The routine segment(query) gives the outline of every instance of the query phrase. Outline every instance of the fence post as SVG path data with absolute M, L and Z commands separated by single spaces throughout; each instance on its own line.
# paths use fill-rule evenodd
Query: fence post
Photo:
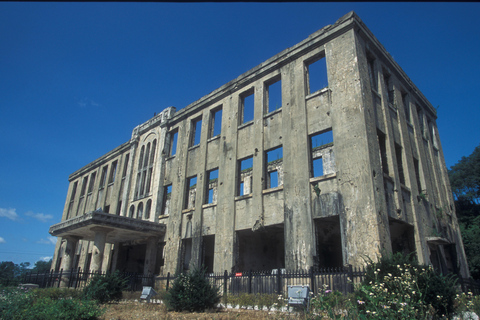
M 280 295 L 282 294 L 282 287 L 281 274 L 281 270 L 279 267 L 277 270 L 277 294 Z
M 228 273 L 226 269 L 224 272 L 223 290 L 224 299 L 228 298 L 227 297 L 227 287 L 228 277 Z
M 248 293 L 251 294 L 251 290 L 252 278 L 252 271 L 250 268 L 248 275 L 248 282 L 247 286 L 248 290 Z
M 346 288 L 349 288 L 347 289 L 348 291 L 346 292 L 350 293 L 354 291 L 353 276 L 354 278 L 353 269 L 353 268 L 351 264 L 349 264 L 348 267 L 348 275 Z M 350 283 L 348 283 L 348 279 L 350 279 Z
M 317 292 L 315 283 L 314 268 L 312 265 L 309 270 L 309 274 L 311 286 L 312 291 L 315 296 Z
M 170 275 L 170 271 L 169 273 L 168 271 L 167 276 L 166 291 L 168 291 L 169 287 Z

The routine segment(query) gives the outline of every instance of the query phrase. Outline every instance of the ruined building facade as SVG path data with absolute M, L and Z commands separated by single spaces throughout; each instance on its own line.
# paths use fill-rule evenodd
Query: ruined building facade
M 50 234 L 59 237 L 53 261 L 55 269 L 119 270 L 150 273 L 177 272 L 202 264 L 211 272 L 238 270 L 303 269 L 313 266 L 326 267 L 364 264 L 364 257 L 375 259 L 384 252 L 415 252 L 420 263 L 431 264 L 439 270 L 469 275 L 436 123 L 436 111 L 355 13 L 351 12 L 332 25 L 327 26 L 183 109 L 168 108 L 134 129 L 130 140 L 70 175 L 70 180 L 62 221 L 50 227 Z

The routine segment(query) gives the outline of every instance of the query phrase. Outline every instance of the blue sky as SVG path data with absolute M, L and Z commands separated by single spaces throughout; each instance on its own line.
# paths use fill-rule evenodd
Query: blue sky
M 480 92 L 479 79 L 480 25 L 478 21 L 480 3 L 141 3 L 0 3 L 0 261 L 31 262 L 53 255 L 55 239 L 48 235 L 49 226 L 60 221 L 67 191 L 69 174 L 128 140 L 134 127 L 170 105 L 181 109 L 283 50 L 296 44 L 317 30 L 335 21 L 351 10 L 355 11 L 434 106 L 439 106 L 437 122 L 447 165 L 452 166 L 463 156 L 469 155 L 480 142 Z

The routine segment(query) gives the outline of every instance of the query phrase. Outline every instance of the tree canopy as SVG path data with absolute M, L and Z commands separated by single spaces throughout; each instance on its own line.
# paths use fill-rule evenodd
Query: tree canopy
M 455 197 L 455 202 L 456 212 L 462 235 L 462 238 L 471 276 L 475 279 L 480 279 L 480 145 L 476 147 L 471 155 L 467 157 L 462 157 L 460 161 L 449 169 L 449 175 L 452 191 Z
M 462 157 L 460 161 L 449 169 L 449 176 L 453 194 L 457 200 L 465 200 L 476 204 L 480 204 L 480 145 L 474 149 L 472 154 L 467 157 Z

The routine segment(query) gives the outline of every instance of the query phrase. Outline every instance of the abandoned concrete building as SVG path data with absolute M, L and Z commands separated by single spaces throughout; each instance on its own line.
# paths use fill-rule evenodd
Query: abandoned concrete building
M 200 99 L 179 110 L 169 107 L 134 129 L 130 140 L 70 175 L 68 192 L 61 222 L 50 227 L 50 234 L 59 237 L 52 264 L 56 269 L 115 270 L 156 274 L 181 271 L 203 264 L 209 272 L 334 267 L 350 264 L 356 266 L 365 265 L 364 257 L 375 259 L 384 252 L 415 253 L 420 263 L 433 265 L 437 270 L 457 272 L 467 278 L 468 269 L 436 123 L 436 111 L 355 13 L 350 12 L 332 25 L 327 26 Z

